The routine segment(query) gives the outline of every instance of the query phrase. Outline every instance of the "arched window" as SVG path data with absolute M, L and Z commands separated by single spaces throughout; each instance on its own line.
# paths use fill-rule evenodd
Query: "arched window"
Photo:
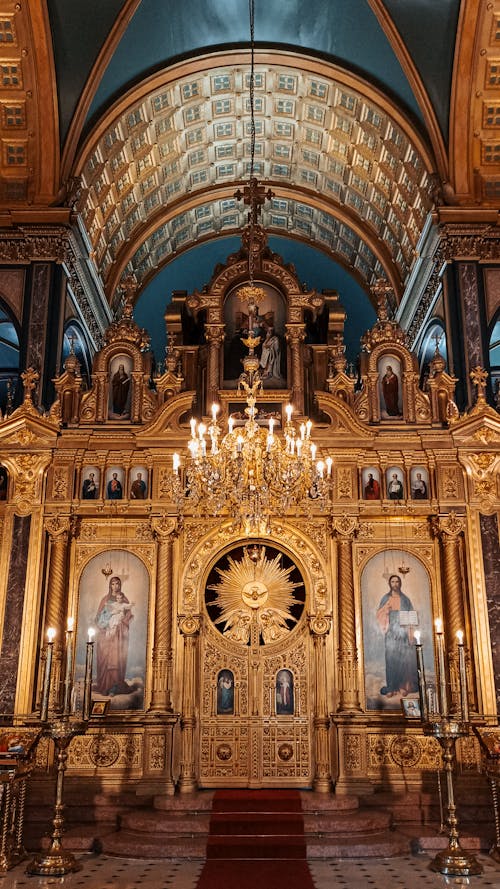
M 500 408 L 500 311 L 498 311 L 490 327 L 489 352 L 489 356 L 491 379 L 491 384 L 497 408 Z
M 63 368 L 66 360 L 71 350 L 71 345 L 73 345 L 73 351 L 80 364 L 80 371 L 87 388 L 90 386 L 91 374 L 91 363 L 90 350 L 84 334 L 78 322 L 72 320 L 67 323 L 64 331 L 62 353 L 61 367 Z
M 446 334 L 443 323 L 440 319 L 433 319 L 430 324 L 422 339 L 419 354 L 420 378 L 420 386 L 423 388 L 429 373 L 429 369 L 430 363 L 436 351 L 436 345 L 439 344 L 439 352 L 448 364 L 447 351 Z
M 4 306 L 0 299 L 0 408 L 3 415 L 12 409 L 19 380 L 19 338 L 16 324 L 11 314 Z

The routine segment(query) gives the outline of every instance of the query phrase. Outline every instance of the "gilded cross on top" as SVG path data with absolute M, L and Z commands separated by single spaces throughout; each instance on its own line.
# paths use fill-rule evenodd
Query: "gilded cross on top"
M 485 402 L 485 398 L 486 382 L 489 375 L 487 371 L 480 366 L 476 366 L 470 373 L 470 377 L 473 383 L 477 388 L 477 402 Z
M 37 382 L 39 381 L 40 377 L 39 373 L 35 371 L 33 367 L 30 367 L 20 375 L 23 383 L 24 391 L 24 400 L 31 400 L 31 393 L 36 387 Z
M 237 200 L 241 200 L 250 207 L 249 222 L 253 224 L 257 223 L 262 207 L 267 200 L 271 200 L 274 194 L 269 188 L 266 193 L 264 185 L 259 185 L 258 181 L 254 176 L 249 180 L 249 184 L 244 186 L 243 191 L 238 189 L 234 196 Z

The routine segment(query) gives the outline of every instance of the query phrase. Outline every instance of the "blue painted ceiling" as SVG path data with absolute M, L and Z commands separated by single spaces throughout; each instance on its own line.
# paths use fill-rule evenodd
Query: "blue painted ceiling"
M 256 0 L 255 39 L 259 45 L 295 47 L 303 52 L 319 54 L 363 75 L 395 96 L 403 107 L 419 117 L 418 108 L 410 86 L 390 45 L 367 0 Z M 203 50 L 248 44 L 248 8 L 246 0 L 169 0 L 142 0 L 139 5 L 109 63 L 92 105 L 91 118 L 95 119 L 111 101 L 139 80 L 177 58 L 199 54 Z M 119 12 L 126 4 L 121 0 L 48 0 L 58 79 L 61 133 L 64 138 L 85 82 Z M 460 0 L 386 0 L 385 5 L 416 64 L 433 102 L 443 132 L 446 137 L 451 72 Z

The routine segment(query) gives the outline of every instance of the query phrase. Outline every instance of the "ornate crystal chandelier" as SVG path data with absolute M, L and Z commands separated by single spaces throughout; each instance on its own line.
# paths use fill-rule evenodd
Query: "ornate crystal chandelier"
M 261 203 L 274 195 L 269 191 L 265 196 L 254 175 L 255 141 L 254 97 L 254 0 L 249 0 L 251 61 L 250 86 L 251 145 L 249 182 L 242 193 L 238 190 L 234 197 L 244 200 L 251 207 L 244 235 L 248 250 L 249 282 L 238 290 L 238 297 L 247 305 L 249 334 L 242 340 L 249 353 L 242 359 L 243 371 L 238 382 L 238 391 L 246 394 L 245 423 L 239 426 L 231 416 L 228 422 L 228 431 L 224 434 L 217 421 L 218 405 L 212 405 L 210 425 L 191 419 L 191 437 L 187 445 L 188 454 L 185 463 L 185 487 L 182 483 L 179 454 L 173 454 L 173 475 L 172 494 L 180 513 L 193 508 L 197 513 L 215 515 L 230 514 L 246 533 L 262 533 L 270 528 L 271 515 L 282 515 L 290 510 L 309 515 L 314 505 L 324 509 L 330 500 L 332 488 L 332 459 L 316 460 L 317 449 L 311 438 L 312 421 L 304 420 L 297 431 L 291 420 L 293 408 L 289 403 L 285 409 L 284 442 L 273 432 L 276 421 L 270 418 L 266 428 L 257 419 L 256 397 L 263 388 L 259 357 L 254 353 L 262 338 L 255 335 L 259 304 L 265 299 L 265 291 L 254 284 L 254 253 L 255 235 Z
M 196 512 L 213 515 L 228 514 L 238 521 L 243 531 L 262 533 L 269 529 L 271 515 L 282 515 L 290 510 L 309 515 L 314 505 L 319 505 L 323 510 L 328 503 L 332 487 L 332 458 L 316 461 L 316 447 L 310 437 L 311 421 L 303 422 L 297 432 L 291 421 L 292 406 L 287 404 L 283 443 L 274 432 L 273 419 L 265 429 L 256 421 L 255 390 L 260 384 L 260 378 L 248 391 L 246 412 L 248 418 L 242 427 L 235 427 L 233 418 L 229 417 L 228 430 L 224 436 L 217 421 L 218 405 L 212 405 L 212 422 L 208 425 L 191 420 L 191 434 L 185 468 L 185 488 L 182 484 L 179 454 L 173 454 L 174 496 L 180 512 L 192 507 Z

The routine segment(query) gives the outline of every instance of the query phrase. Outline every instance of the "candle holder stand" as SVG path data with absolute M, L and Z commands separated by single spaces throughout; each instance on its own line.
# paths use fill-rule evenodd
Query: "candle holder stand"
M 430 865 L 431 870 L 445 875 L 456 876 L 465 876 L 482 874 L 482 867 L 474 856 L 464 851 L 460 845 L 453 782 L 453 772 L 456 759 L 456 743 L 459 738 L 466 737 L 470 731 L 469 723 L 451 716 L 441 717 L 437 715 L 434 719 L 431 715 L 423 725 L 424 734 L 435 738 L 442 748 L 443 768 L 446 776 L 447 796 L 447 813 L 446 822 L 448 830 L 448 846 L 437 853 Z
M 70 852 L 64 850 L 62 844 L 65 823 L 63 795 L 64 779 L 68 754 L 68 748 L 74 736 L 86 733 L 88 725 L 88 720 L 79 720 L 66 715 L 55 718 L 44 726 L 42 734 L 52 740 L 55 746 L 57 767 L 56 776 L 56 794 L 49 849 L 35 856 L 25 869 L 28 875 L 50 876 L 59 877 L 81 869 L 81 865 Z

